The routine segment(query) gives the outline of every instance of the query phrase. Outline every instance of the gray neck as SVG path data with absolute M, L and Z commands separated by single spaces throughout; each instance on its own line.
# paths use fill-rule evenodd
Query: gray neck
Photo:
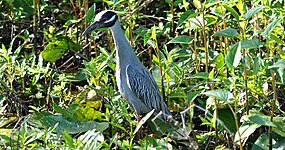
M 114 25 L 110 28 L 112 32 L 113 37 L 115 44 L 117 59 L 118 57 L 119 61 L 118 63 L 121 63 L 123 60 L 124 62 L 131 61 L 137 61 L 138 59 L 133 50 L 130 44 L 129 43 L 128 39 L 126 38 L 125 34 L 120 25 L 119 21 L 117 20 Z

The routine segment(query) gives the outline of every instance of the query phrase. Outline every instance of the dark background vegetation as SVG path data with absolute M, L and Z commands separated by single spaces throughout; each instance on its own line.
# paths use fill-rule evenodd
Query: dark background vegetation
M 284 96 L 285 88 L 284 83 L 285 53 L 284 44 L 284 13 L 285 1 L 268 1 L 264 0 L 244 1 L 190 1 L 182 0 L 150 1 L 103 0 L 87 1 L 4 0 L 0 2 L 0 112 L 0 146 L 4 149 L 64 149 L 151 149 L 226 149 L 281 149 L 285 147 Z M 102 31 L 95 31 L 84 37 L 80 35 L 98 12 L 107 9 L 117 11 L 126 35 L 139 58 L 151 71 L 160 88 L 164 98 L 178 125 L 157 124 L 150 121 L 149 115 L 144 116 L 149 121 L 143 125 L 135 120 L 134 113 L 118 93 L 115 78 L 115 51 L 111 34 L 108 30 Z M 134 133 L 141 127 L 145 138 L 137 139 Z

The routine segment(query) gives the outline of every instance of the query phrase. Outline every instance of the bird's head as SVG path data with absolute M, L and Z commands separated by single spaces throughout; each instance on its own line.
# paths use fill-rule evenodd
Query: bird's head
M 93 30 L 96 29 L 107 28 L 112 27 L 115 23 L 117 21 L 118 17 L 114 11 L 109 10 L 105 10 L 100 12 L 95 16 L 94 21 L 94 22 L 88 26 L 82 34 L 82 35 L 86 35 L 87 34 Z

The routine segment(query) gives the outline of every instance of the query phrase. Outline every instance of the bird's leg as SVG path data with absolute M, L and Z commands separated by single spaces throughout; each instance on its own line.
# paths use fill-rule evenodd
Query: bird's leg
M 136 135 L 138 139 L 142 139 L 143 138 L 143 134 L 141 128 L 140 128 L 136 134 Z M 141 117 L 137 114 L 135 116 L 139 124 L 140 120 L 141 122 Z

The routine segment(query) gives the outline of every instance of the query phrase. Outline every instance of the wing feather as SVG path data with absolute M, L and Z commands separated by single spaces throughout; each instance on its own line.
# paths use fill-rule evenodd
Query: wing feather
M 140 68 L 132 64 L 131 64 L 126 67 L 126 73 L 128 86 L 135 95 L 147 106 L 152 110 L 153 109 L 154 109 L 159 112 L 160 111 L 168 115 L 172 115 L 171 114 L 166 105 L 162 99 L 159 89 L 156 83 L 150 73 L 144 68 L 140 69 L 136 69 L 136 68 Z

